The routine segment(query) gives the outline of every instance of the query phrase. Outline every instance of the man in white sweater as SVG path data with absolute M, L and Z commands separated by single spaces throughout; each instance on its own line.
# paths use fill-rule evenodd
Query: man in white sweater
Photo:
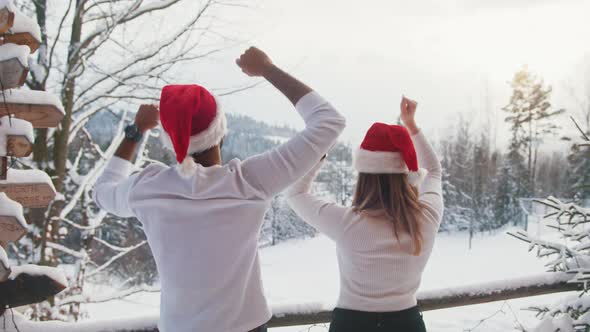
M 251 47 L 236 62 L 248 76 L 263 76 L 293 103 L 305 122 L 305 129 L 288 141 L 275 149 L 242 161 L 235 159 L 222 166 L 220 146 L 225 131 L 225 117 L 216 102 L 204 88 L 197 86 L 169 86 L 163 90 L 159 113 L 156 107 L 142 106 L 136 116 L 135 124 L 126 129 L 126 137 L 94 187 L 94 199 L 101 208 L 122 217 L 137 217 L 142 223 L 159 272 L 162 290 L 159 329 L 163 332 L 232 332 L 265 331 L 265 323 L 272 317 L 263 292 L 257 248 L 258 237 L 263 218 L 272 198 L 308 172 L 335 142 L 345 126 L 345 120 L 334 108 L 311 89 L 280 69 L 262 51 Z M 154 164 L 133 175 L 131 160 L 141 134 L 157 125 L 159 117 L 172 142 L 180 165 L 169 167 Z

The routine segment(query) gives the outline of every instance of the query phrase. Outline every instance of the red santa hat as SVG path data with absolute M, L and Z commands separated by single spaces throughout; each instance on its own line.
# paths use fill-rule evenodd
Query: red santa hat
M 354 152 L 353 163 L 356 170 L 361 173 L 376 174 L 407 174 L 410 182 L 413 186 L 418 187 L 421 183 L 427 173 L 426 169 L 419 169 L 416 152 L 409 133 L 406 128 L 398 125 L 390 125 L 382 123 L 374 123 L 368 131 L 360 147 Z
M 221 110 L 215 98 L 208 90 L 198 85 L 168 85 L 163 88 L 160 100 L 160 120 L 165 132 L 162 136 L 165 142 L 172 146 L 176 154 L 176 158 L 181 166 L 181 174 L 190 176 L 196 167 L 191 154 L 202 152 L 220 143 L 223 138 L 227 133 L 227 121 L 225 115 Z

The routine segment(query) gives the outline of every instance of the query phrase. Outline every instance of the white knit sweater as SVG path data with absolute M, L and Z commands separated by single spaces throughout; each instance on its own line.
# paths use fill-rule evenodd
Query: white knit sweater
M 245 332 L 264 324 L 272 316 L 264 296 L 257 249 L 259 233 L 263 218 L 272 198 L 308 172 L 335 142 L 345 125 L 345 120 L 334 108 L 317 94 L 312 92 L 301 99 L 295 107 L 306 122 L 306 128 L 280 147 L 243 161 L 233 160 L 223 166 L 206 167 L 199 166 L 194 175 L 188 179 L 180 175 L 177 168 L 154 164 L 131 176 L 132 163 L 116 157 L 112 159 L 95 185 L 93 197 L 100 207 L 122 217 L 137 217 L 142 223 L 157 265 L 161 284 L 161 302 L 159 327 L 161 332 Z
M 335 241 L 337 246 L 337 254 L 340 272 L 340 296 L 337 304 L 340 308 L 371 312 L 386 312 L 403 310 L 417 305 L 415 294 L 420 284 L 422 272 L 430 256 L 442 216 L 443 210 L 440 163 L 424 135 L 420 132 L 412 137 L 417 153 L 420 167 L 427 169 L 428 173 L 420 189 L 420 200 L 425 206 L 422 222 L 423 246 L 420 256 L 412 255 L 412 238 L 407 234 L 399 233 L 399 240 L 395 237 L 391 222 L 380 214 L 356 213 L 349 207 L 344 207 L 320 199 L 309 193 L 310 187 L 320 167 L 321 163 L 307 175 L 291 187 L 287 193 L 287 199 L 293 210 L 307 222 Z

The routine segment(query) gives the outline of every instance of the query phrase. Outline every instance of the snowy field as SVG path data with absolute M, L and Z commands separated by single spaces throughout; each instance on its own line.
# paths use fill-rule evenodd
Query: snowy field
M 542 261 L 527 251 L 527 245 L 503 233 L 492 235 L 479 235 L 474 240 L 473 249 L 469 252 L 467 234 L 440 234 L 437 239 L 433 255 L 424 274 L 421 291 L 440 289 L 528 276 L 545 272 Z M 312 239 L 292 241 L 261 250 L 261 261 L 266 292 L 272 306 L 280 311 L 295 308 L 331 308 L 336 301 L 338 290 L 338 275 L 334 244 L 327 238 L 321 236 Z M 426 312 L 424 316 L 429 331 L 453 332 L 460 331 L 512 331 L 520 324 L 533 327 L 537 321 L 531 313 L 521 309 L 529 305 L 554 302 L 566 294 L 552 295 L 450 309 Z M 158 293 L 136 295 L 124 300 L 119 300 L 107 303 L 89 305 L 87 309 L 91 319 L 106 319 L 129 318 L 134 316 L 153 315 L 158 313 Z M 327 331 L 327 326 L 301 327 L 271 329 L 275 332 L 315 331 Z M 103 287 L 98 287 L 94 292 L 109 292 Z

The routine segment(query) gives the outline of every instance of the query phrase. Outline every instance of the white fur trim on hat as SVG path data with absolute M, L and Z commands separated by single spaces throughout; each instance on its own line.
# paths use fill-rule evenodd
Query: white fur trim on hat
M 227 120 L 225 114 L 219 107 L 215 117 L 208 128 L 200 133 L 196 135 L 190 137 L 190 143 L 188 149 L 187 155 L 202 152 L 214 146 L 218 145 L 227 133 Z
M 353 158 L 353 163 L 354 167 L 358 172 L 372 174 L 385 174 L 389 173 L 398 174 L 407 174 L 409 170 L 403 158 L 401 153 L 395 152 L 370 151 L 359 148 L 354 151 Z
M 420 169 L 415 172 L 410 172 L 400 152 L 391 152 L 373 151 L 365 150 L 361 148 L 357 148 L 353 154 L 353 165 L 356 170 L 361 173 L 374 174 L 407 174 L 410 184 L 418 188 L 427 174 L 427 169 Z

